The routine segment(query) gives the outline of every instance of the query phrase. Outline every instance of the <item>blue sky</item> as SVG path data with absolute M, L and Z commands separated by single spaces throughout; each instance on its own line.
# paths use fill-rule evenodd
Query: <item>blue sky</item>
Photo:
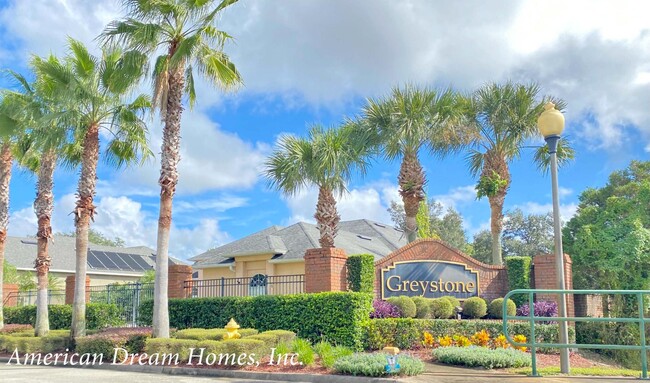
M 344 117 L 357 114 L 367 98 L 385 95 L 393 85 L 408 82 L 469 91 L 489 81 L 538 81 L 545 93 L 563 98 L 568 102 L 566 134 L 577 148 L 577 160 L 560 171 L 562 215 L 566 219 L 574 214 L 580 192 L 588 187 L 602 187 L 611 171 L 625 167 L 632 159 L 647 159 L 650 148 L 650 23 L 645 3 L 596 1 L 546 2 L 543 9 L 534 1 L 507 2 L 459 1 L 448 4 L 423 1 L 348 1 L 242 0 L 225 13 L 220 25 L 237 40 L 226 49 L 244 76 L 245 86 L 237 92 L 225 95 L 200 83 L 198 107 L 184 113 L 179 192 L 176 198 L 171 248 L 175 256 L 185 258 L 274 224 L 287 224 L 300 220 L 312 220 L 316 194 L 311 189 L 290 200 L 268 189 L 259 175 L 260 166 L 281 133 L 304 134 L 310 124 L 338 125 Z M 107 22 L 119 16 L 120 6 L 116 1 L 48 0 L 29 2 L 0 0 L 0 66 L 24 72 L 30 54 L 64 53 L 67 34 L 93 46 L 93 39 Z M 158 193 L 158 157 L 141 168 L 118 171 L 100 165 L 95 228 L 110 237 L 120 236 L 130 245 L 155 245 Z M 462 155 L 438 161 L 423 151 L 421 158 L 428 176 L 427 194 L 462 212 L 468 236 L 489 225 L 488 201 L 477 201 Z M 396 175 L 400 164 L 378 160 L 364 179 L 354 179 L 340 205 L 342 219 L 368 218 L 388 222 L 387 205 L 397 197 Z M 531 214 L 550 211 L 550 180 L 531 165 L 532 149 L 511 165 L 513 182 L 505 204 L 507 209 L 518 207 Z M 11 210 L 10 235 L 34 235 L 36 222 L 31 206 L 34 195 L 34 177 L 16 168 L 11 185 Z M 72 210 L 78 173 L 60 170 L 56 174 L 54 231 L 73 231 Z M 151 148 L 157 155 L 160 144 L 160 124 L 155 118 L 150 125 Z M 542 138 L 530 144 L 543 144 Z

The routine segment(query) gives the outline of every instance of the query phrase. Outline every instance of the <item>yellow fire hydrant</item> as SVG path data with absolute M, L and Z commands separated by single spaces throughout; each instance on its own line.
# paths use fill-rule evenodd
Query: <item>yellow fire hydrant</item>
M 241 339 L 241 334 L 237 331 L 240 327 L 234 319 L 235 318 L 231 318 L 231 319 L 228 323 L 224 328 L 228 331 L 224 335 L 224 340 L 233 339 Z

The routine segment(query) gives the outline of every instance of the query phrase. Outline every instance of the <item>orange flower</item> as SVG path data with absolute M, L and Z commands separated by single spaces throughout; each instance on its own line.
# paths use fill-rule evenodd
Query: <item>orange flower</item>
M 489 333 L 485 330 L 481 330 L 481 331 L 474 334 L 470 339 L 471 343 L 477 346 L 483 347 L 487 347 L 489 343 L 490 339 L 490 337 Z
M 460 335 L 455 335 L 453 338 L 453 339 L 455 343 L 458 347 L 467 347 L 471 345 L 472 345 L 472 343 L 467 337 Z
M 453 345 L 453 341 L 451 337 L 449 336 L 445 336 L 443 337 L 439 337 L 438 339 L 438 343 L 440 347 L 448 347 Z
M 431 334 L 428 332 L 424 332 L 423 337 L 423 342 L 422 342 L 425 347 L 433 347 L 435 344 L 435 339 L 432 334 Z
M 505 335 L 502 334 L 497 337 L 493 339 L 493 347 L 496 348 L 508 348 L 511 346 L 510 345 L 505 336 Z
M 513 339 L 516 343 L 526 343 L 527 341 L 527 340 L 526 336 L 519 334 L 517 335 L 515 335 Z M 522 351 L 526 351 L 527 349 L 527 347 L 523 346 L 516 346 L 515 348 Z

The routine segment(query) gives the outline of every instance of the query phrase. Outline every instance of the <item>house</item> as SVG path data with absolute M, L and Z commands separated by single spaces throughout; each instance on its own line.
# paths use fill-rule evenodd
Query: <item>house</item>
M 190 258 L 194 262 L 192 266 L 201 280 L 213 280 L 221 278 L 243 278 L 252 279 L 258 275 L 270 277 L 303 275 L 305 273 L 304 256 L 307 249 L 320 247 L 318 228 L 313 224 L 301 222 L 285 227 L 273 226 L 222 246 Z M 405 233 L 389 225 L 364 219 L 340 222 L 338 234 L 335 240 L 335 247 L 344 249 L 347 255 L 370 253 L 378 260 L 407 244 Z
M 117 247 L 98 245 L 89 243 L 87 263 L 87 273 L 92 286 L 101 286 L 116 283 L 134 282 L 140 279 L 146 271 L 155 268 L 155 250 L 144 246 L 126 247 Z M 49 273 L 58 280 L 55 288 L 62 290 L 65 286 L 65 277 L 75 274 L 76 255 L 75 253 L 76 239 L 72 237 L 56 236 L 50 241 L 48 248 L 52 261 Z M 30 272 L 35 273 L 34 262 L 37 252 L 37 245 L 36 238 L 24 237 L 7 237 L 5 248 L 5 261 L 16 267 L 19 273 Z M 185 264 L 181 261 L 170 257 L 170 265 L 177 264 Z

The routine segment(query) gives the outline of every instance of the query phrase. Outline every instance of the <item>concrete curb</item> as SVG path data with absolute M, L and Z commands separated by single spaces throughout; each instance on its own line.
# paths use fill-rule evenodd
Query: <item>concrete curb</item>
M 294 382 L 333 383 L 378 383 L 399 382 L 395 379 L 359 377 L 343 375 L 329 375 L 294 373 L 279 373 L 257 372 L 200 368 L 176 367 L 126 365 L 103 364 L 103 365 L 88 366 L 50 365 L 49 367 L 94 369 L 156 374 L 162 374 L 180 376 L 217 377 L 237 379 Z M 11 358 L 5 357 L 0 357 L 0 363 L 8 363 Z

